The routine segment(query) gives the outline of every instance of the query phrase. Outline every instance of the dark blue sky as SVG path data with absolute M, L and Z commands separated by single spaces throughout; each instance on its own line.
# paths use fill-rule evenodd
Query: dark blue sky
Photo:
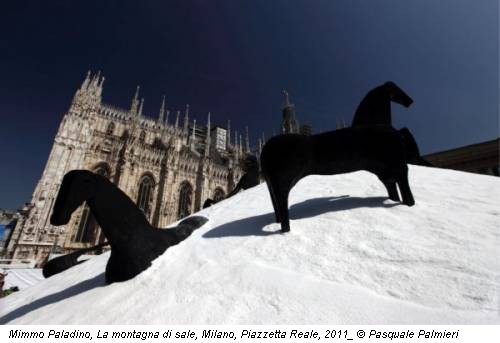
M 163 93 L 170 109 L 182 108 L 188 102 L 197 121 L 204 122 L 208 111 L 212 111 L 212 120 L 223 125 L 228 118 L 240 132 L 248 125 L 255 138 L 263 131 L 269 136 L 280 125 L 281 89 L 288 88 L 300 121 L 310 123 L 316 131 L 333 129 L 337 118 L 349 123 L 358 104 L 367 91 L 387 80 L 394 80 L 416 101 L 408 110 L 393 104 L 394 126 L 411 128 L 424 154 L 495 138 L 499 136 L 499 36 L 497 0 L 436 0 L 321 1 L 299 0 L 205 1 L 87 1 L 12 1 L 2 4 L 0 16 L 0 142 L 2 161 L 0 172 L 0 208 L 16 208 L 29 199 L 42 172 L 59 123 L 87 70 L 101 70 L 106 77 L 103 97 L 105 102 L 128 108 L 136 86 L 140 83 L 147 115 L 157 115 Z

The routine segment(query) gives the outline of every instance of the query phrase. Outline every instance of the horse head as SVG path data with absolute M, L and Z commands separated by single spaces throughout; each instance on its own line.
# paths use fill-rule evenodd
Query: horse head
M 94 196 L 96 187 L 97 175 L 87 170 L 73 170 L 66 174 L 63 179 L 55 202 L 50 220 L 50 224 L 57 226 L 67 224 L 71 218 L 71 214 L 85 201 L 89 200 Z
M 412 98 L 410 97 L 400 88 L 393 82 L 389 81 L 384 84 L 385 89 L 386 89 L 391 101 L 398 103 L 406 107 L 409 107 L 413 102 Z

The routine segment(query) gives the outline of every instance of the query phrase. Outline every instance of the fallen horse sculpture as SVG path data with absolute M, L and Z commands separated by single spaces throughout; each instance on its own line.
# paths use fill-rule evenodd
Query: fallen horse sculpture
M 374 126 L 392 126 L 391 106 L 391 102 L 396 102 L 408 108 L 413 102 L 413 101 L 406 93 L 393 82 L 389 81 L 375 88 L 368 92 L 367 94 L 360 103 L 355 113 L 351 127 Z
M 397 189 L 398 184 L 404 203 L 409 206 L 414 205 L 414 199 L 408 181 L 408 172 L 407 161 L 418 158 L 418 148 L 409 130 L 405 129 L 399 130 L 389 127 L 368 127 L 366 128 L 347 128 L 310 136 L 291 134 L 275 136 L 268 141 L 262 150 L 261 159 L 262 173 L 266 181 L 271 197 L 277 222 L 281 223 L 281 231 L 285 232 L 290 230 L 288 204 L 289 193 L 293 186 L 301 179 L 309 175 L 330 175 L 346 173 L 361 170 L 366 170 L 376 175 L 386 188 L 390 199 L 396 201 L 400 201 Z
M 91 252 L 101 249 L 106 246 L 110 243 L 106 242 L 95 246 L 87 248 L 80 249 L 76 251 L 72 252 L 68 254 L 56 257 L 46 262 L 43 267 L 42 272 L 44 277 L 48 278 L 72 267 L 85 261 L 86 260 L 80 261 L 78 260 L 82 255 Z
M 84 170 L 74 170 L 67 173 L 64 177 L 55 202 L 53 211 L 50 221 L 52 225 L 59 226 L 68 223 L 72 214 L 83 202 L 87 203 L 90 209 L 111 247 L 111 254 L 106 266 L 105 277 L 107 283 L 129 280 L 149 267 L 154 259 L 161 255 L 168 248 L 179 243 L 188 237 L 193 231 L 206 223 L 209 219 L 199 216 L 189 217 L 181 222 L 177 227 L 169 229 L 158 229 L 151 226 L 142 212 L 128 196 L 106 178 L 100 175 Z

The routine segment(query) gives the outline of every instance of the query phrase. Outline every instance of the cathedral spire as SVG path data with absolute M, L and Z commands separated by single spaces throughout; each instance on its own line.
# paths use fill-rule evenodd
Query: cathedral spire
M 136 115 L 138 113 L 139 99 L 139 94 L 140 86 L 138 85 L 133 99 L 131 105 L 130 111 L 132 115 Z
M 284 107 L 288 107 L 292 105 L 291 104 L 289 100 L 289 94 L 286 90 L 282 90 L 282 94 L 284 95 Z
M 196 119 L 194 119 L 193 122 L 192 132 L 191 141 L 191 145 L 194 149 L 195 145 L 194 145 L 195 143 L 195 133 L 196 123 Z
M 94 89 L 98 89 L 97 88 L 99 84 L 101 71 L 99 70 L 95 76 L 92 81 L 92 86 Z
M 164 121 L 165 126 L 168 126 L 168 123 L 170 111 L 167 109 L 166 112 L 165 123 Z
M 92 75 L 90 80 L 89 81 L 88 85 L 87 90 L 90 90 L 94 84 L 96 79 L 96 74 Z
M 84 80 L 80 88 L 76 92 L 72 103 L 78 103 L 82 105 L 93 106 L 100 104 L 101 100 L 102 88 L 104 80 L 104 77 L 101 77 L 100 71 L 96 74 L 92 75 L 92 71 L 88 71 Z
M 289 94 L 286 90 L 283 90 L 282 93 L 284 96 L 284 106 L 282 110 L 282 134 L 290 134 L 299 133 L 299 125 L 295 117 L 295 112 L 294 105 L 290 103 Z
M 185 111 L 184 124 L 184 129 L 187 133 L 188 129 L 189 119 L 189 104 L 187 104 L 186 107 Z
M 238 138 L 238 134 L 236 129 L 234 132 L 234 150 L 236 154 L 237 159 L 239 156 Z
M 90 82 L 91 71 L 89 70 L 86 75 L 86 77 L 82 84 L 81 88 L 80 88 L 82 91 L 87 89 Z
M 142 116 L 143 109 L 144 99 L 145 98 L 141 98 L 141 99 L 138 111 L 138 116 Z
M 226 143 L 226 147 L 229 147 L 230 143 L 231 135 L 231 123 L 229 119 L 227 122 L 227 126 Z
M 242 136 L 240 133 L 239 138 L 239 155 L 242 156 L 243 154 L 243 147 L 242 140 Z
M 212 113 L 208 112 L 207 119 L 207 124 L 206 131 L 207 129 L 206 138 L 206 142 L 205 155 L 208 156 L 210 150 L 211 138 L 211 125 L 210 118 L 211 114 Z
M 160 109 L 159 113 L 158 122 L 159 124 L 163 124 L 164 120 L 165 106 L 165 95 L 163 95 L 162 103 Z
M 139 84 L 136 88 L 136 91 L 134 96 L 134 100 L 138 101 L 139 94 L 140 88 Z
M 178 110 L 176 114 L 175 127 L 176 128 L 178 128 L 179 124 L 180 110 Z
M 99 102 L 102 94 L 103 86 L 104 80 L 105 82 L 105 78 L 103 75 L 100 81 L 101 82 L 98 82 L 96 90 L 96 94 L 99 99 Z
M 245 129 L 246 129 L 245 142 L 245 149 L 248 154 L 250 152 L 250 148 L 249 133 L 248 126 L 246 126 Z

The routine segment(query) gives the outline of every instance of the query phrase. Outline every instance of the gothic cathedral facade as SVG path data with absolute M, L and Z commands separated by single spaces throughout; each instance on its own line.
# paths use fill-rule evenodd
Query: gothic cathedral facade
M 69 170 L 86 169 L 104 175 L 134 200 L 153 226 L 164 227 L 198 210 L 207 198 L 221 199 L 231 190 L 242 174 L 241 163 L 246 154 L 250 152 L 247 133 L 246 144 L 242 144 L 241 136 L 235 135 L 235 143 L 231 143 L 230 127 L 211 127 L 209 112 L 206 125 L 201 126 L 189 120 L 189 105 L 187 105 L 181 122 L 180 111 L 169 121 L 170 112 L 166 108 L 164 98 L 156 120 L 142 115 L 143 99 L 139 101 L 139 86 L 128 111 L 103 103 L 102 96 L 104 77 L 88 73 L 74 97 L 68 110 L 62 119 L 43 173 L 33 193 L 32 200 L 24 207 L 22 218 L 18 221 L 7 250 L 11 258 L 36 260 L 40 265 L 51 252 L 66 253 L 80 248 L 92 246 L 105 240 L 87 206 L 83 205 L 75 212 L 67 226 L 55 227 L 50 224 L 50 214 L 63 177 Z

